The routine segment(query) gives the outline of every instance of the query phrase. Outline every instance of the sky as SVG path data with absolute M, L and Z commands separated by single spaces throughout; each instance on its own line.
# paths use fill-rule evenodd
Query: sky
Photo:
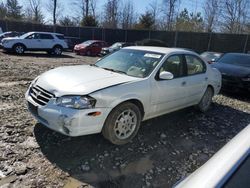
M 203 6 L 204 0 L 180 0 L 180 3 L 179 12 L 185 8 L 187 8 L 189 12 L 203 12 L 202 8 Z M 133 0 L 135 10 L 138 15 L 145 12 L 148 8 L 150 3 L 155 3 L 156 1 L 159 5 L 161 4 L 163 0 Z M 59 0 L 57 1 L 62 3 L 63 11 L 63 16 L 74 16 L 78 13 L 73 8 L 77 6 L 72 4 L 80 0 Z M 52 16 L 48 13 L 47 6 L 48 8 L 48 2 L 53 0 L 41 0 L 41 3 L 43 7 L 43 14 L 45 15 L 45 19 L 48 23 Z M 105 4 L 106 0 L 97 0 L 97 12 L 101 12 L 104 4 Z M 28 6 L 29 0 L 18 0 L 19 4 L 26 8 L 27 4 Z M 121 0 L 122 2 L 126 2 L 128 0 Z M 2 1 L 6 2 L 6 0 Z

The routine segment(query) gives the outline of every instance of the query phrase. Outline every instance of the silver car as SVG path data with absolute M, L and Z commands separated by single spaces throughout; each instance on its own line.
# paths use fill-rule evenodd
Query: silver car
M 102 132 L 105 138 L 115 144 L 124 144 L 130 141 L 137 133 L 142 121 L 162 115 L 176 110 L 195 105 L 200 111 L 205 112 L 209 107 L 212 101 L 212 97 L 218 93 L 221 87 L 221 76 L 220 72 L 212 68 L 195 53 L 193 52 L 181 49 L 156 47 L 141 47 L 126 47 L 100 60 L 95 65 L 85 65 L 61 67 L 46 72 L 35 79 L 31 84 L 26 94 L 26 98 L 29 110 L 38 121 L 49 128 L 69 136 L 78 136 Z

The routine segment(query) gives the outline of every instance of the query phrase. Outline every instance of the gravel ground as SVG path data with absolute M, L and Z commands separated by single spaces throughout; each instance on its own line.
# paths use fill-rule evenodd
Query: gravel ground
M 93 63 L 97 58 L 76 56 L 69 52 L 60 58 L 49 57 L 45 54 L 33 53 L 17 56 L 0 52 L 0 180 L 0 187 L 62 187 L 66 188 L 91 187 L 134 187 L 171 187 L 175 182 L 191 173 L 203 164 L 217 151 L 242 129 L 250 123 L 250 96 L 228 94 L 224 93 L 214 97 L 212 108 L 205 114 L 199 113 L 192 108 L 182 110 L 144 122 L 136 138 L 129 144 L 122 146 L 114 146 L 104 139 L 101 134 L 92 135 L 73 138 L 67 137 L 52 131 L 37 123 L 27 110 L 24 95 L 31 80 L 43 72 L 58 66 L 76 64 Z

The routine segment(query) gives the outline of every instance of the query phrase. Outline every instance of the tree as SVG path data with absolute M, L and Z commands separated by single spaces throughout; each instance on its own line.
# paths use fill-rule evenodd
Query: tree
M 17 0 L 7 0 L 6 5 L 7 10 L 7 14 L 6 14 L 9 19 L 21 20 L 23 17 L 22 10 L 22 6 L 19 5 Z
M 29 6 L 26 11 L 26 18 L 27 18 L 33 22 L 38 23 L 43 23 L 44 17 L 41 10 L 41 5 L 39 0 L 29 0 Z
M 63 26 L 73 27 L 78 25 L 76 24 L 78 23 L 73 22 L 75 21 L 70 18 L 71 17 L 66 16 L 64 17 L 59 20 L 59 24 Z
M 119 5 L 120 0 L 109 0 L 105 3 L 104 8 L 104 17 L 103 26 L 109 28 L 116 28 L 118 27 L 119 17 L 119 8 L 118 3 Z
M 223 3 L 223 8 L 224 6 L 223 13 L 223 19 L 224 17 L 223 27 L 222 31 L 230 33 L 237 33 L 235 34 L 243 33 L 246 23 L 246 18 L 248 14 L 249 8 L 248 8 L 250 5 L 249 0 L 224 0 Z
M 123 7 L 122 9 L 121 18 L 121 25 L 123 29 L 131 29 L 133 26 L 135 22 L 134 6 L 132 2 L 131 1 L 127 1 Z
M 4 3 L 2 1 L 0 4 L 0 18 L 5 18 L 7 14 L 7 9 Z
M 177 4 L 178 0 L 163 0 L 163 6 L 162 4 L 163 10 L 164 15 L 165 13 L 166 19 L 166 29 L 169 30 L 173 30 L 174 26 L 174 17 L 176 12 L 177 6 Z
M 153 18 L 154 24 L 152 28 L 153 29 L 155 30 L 156 28 L 160 29 L 158 28 L 163 28 L 162 25 L 163 25 L 162 22 L 164 21 L 160 21 L 159 18 L 160 17 L 162 17 L 161 13 L 162 13 L 159 7 L 158 1 L 156 0 L 155 1 L 150 3 L 148 8 L 147 9 L 148 12 L 151 13 L 151 14 Z
M 204 12 L 204 18 L 206 27 L 206 31 L 208 32 L 212 32 L 215 28 L 215 23 L 217 22 L 219 14 L 220 14 L 220 10 L 219 5 L 220 4 L 219 0 L 206 0 L 203 8 Z
M 154 25 L 154 19 L 151 13 L 147 11 L 146 13 L 141 15 L 139 19 L 139 23 L 134 27 L 137 29 L 152 29 Z
M 181 31 L 185 31 L 200 32 L 204 31 L 204 22 L 200 12 L 196 13 L 198 14 L 191 13 L 189 14 L 186 8 L 177 16 L 176 23 L 176 30 Z
M 82 19 L 81 26 L 85 26 L 96 27 L 98 26 L 98 22 L 97 21 L 93 16 L 89 15 L 90 16 L 86 16 L 83 20 Z

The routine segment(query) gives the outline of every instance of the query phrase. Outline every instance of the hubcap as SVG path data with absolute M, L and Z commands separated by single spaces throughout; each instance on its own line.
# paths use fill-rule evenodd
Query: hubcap
M 135 112 L 129 109 L 122 112 L 118 117 L 115 122 L 114 131 L 117 138 L 122 139 L 126 139 L 132 135 L 136 127 L 137 121 L 137 117 Z
M 60 55 L 61 53 L 61 49 L 59 48 L 55 48 L 54 52 L 56 55 Z
M 23 53 L 24 50 L 22 46 L 17 46 L 16 49 L 16 53 L 20 53 L 19 54 Z

